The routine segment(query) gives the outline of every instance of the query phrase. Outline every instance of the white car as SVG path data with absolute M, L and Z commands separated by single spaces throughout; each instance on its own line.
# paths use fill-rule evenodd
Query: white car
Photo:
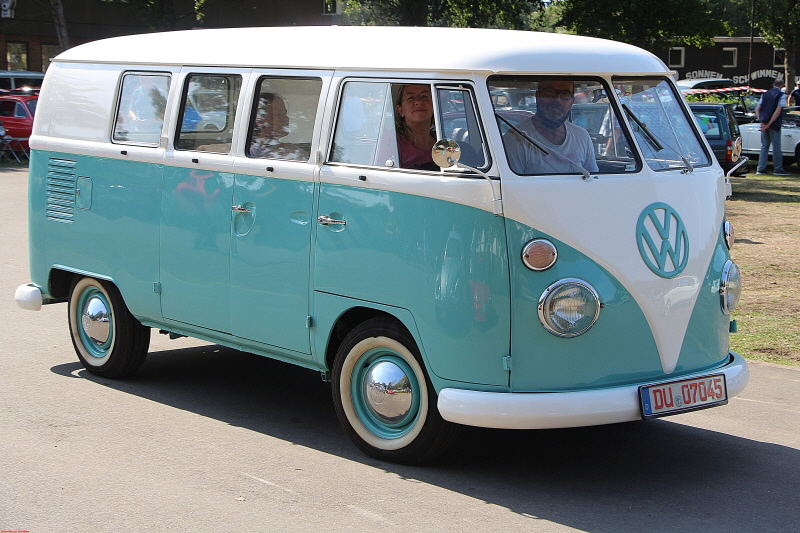
M 784 156 L 784 166 L 789 165 L 796 161 L 800 161 L 800 111 L 800 107 L 787 107 L 783 119 L 781 130 L 781 142 L 782 152 Z M 743 148 L 742 152 L 746 155 L 757 160 L 760 152 L 761 144 L 760 123 L 755 122 L 748 124 L 743 124 L 739 126 L 742 135 Z

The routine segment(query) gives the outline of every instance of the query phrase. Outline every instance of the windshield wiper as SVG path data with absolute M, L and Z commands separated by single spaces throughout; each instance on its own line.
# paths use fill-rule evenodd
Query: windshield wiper
M 622 104 L 622 107 L 628 116 L 639 126 L 642 131 L 646 134 L 647 138 L 656 150 L 660 151 L 664 149 L 663 145 L 660 143 L 656 137 L 647 127 L 630 109 L 626 104 Z
M 583 176 L 583 180 L 590 180 L 591 176 L 588 170 L 578 163 L 570 159 L 558 152 L 552 152 L 548 150 L 539 143 L 533 139 L 495 111 L 495 116 L 511 128 L 515 132 L 541 151 L 542 151 L 546 157 L 552 153 L 575 166 Z

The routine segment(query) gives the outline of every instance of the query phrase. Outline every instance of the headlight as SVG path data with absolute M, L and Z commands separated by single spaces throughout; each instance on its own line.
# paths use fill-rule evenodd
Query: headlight
M 730 222 L 725 221 L 724 226 L 724 235 L 726 244 L 728 249 L 730 250 L 734 244 L 735 240 L 734 228 Z
M 736 307 L 741 294 L 741 277 L 739 269 L 733 261 L 728 260 L 723 267 L 721 278 L 719 291 L 722 309 L 725 314 L 732 312 Z
M 598 294 L 592 287 L 582 280 L 569 278 L 559 281 L 548 287 L 539 299 L 538 310 L 540 321 L 549 332 L 560 337 L 574 337 L 582 334 L 592 327 L 598 317 L 601 306 Z

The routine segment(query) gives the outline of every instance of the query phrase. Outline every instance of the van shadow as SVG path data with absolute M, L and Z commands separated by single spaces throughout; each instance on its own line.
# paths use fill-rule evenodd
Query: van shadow
M 78 362 L 54 366 L 52 372 L 72 378 L 86 379 L 120 391 L 258 432 L 460 493 L 507 509 L 530 519 L 533 528 L 541 518 L 592 533 L 628 531 L 714 531 L 737 532 L 797 530 L 800 519 L 800 450 L 756 441 L 661 420 L 575 429 L 516 431 L 463 428 L 458 444 L 444 458 L 428 466 L 402 466 L 370 459 L 359 452 L 340 429 L 332 404 L 329 384 L 322 382 L 318 373 L 251 354 L 214 345 L 152 353 L 134 379 L 118 381 L 92 376 Z

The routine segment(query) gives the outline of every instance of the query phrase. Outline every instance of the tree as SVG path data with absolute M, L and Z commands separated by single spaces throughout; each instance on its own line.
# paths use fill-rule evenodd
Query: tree
M 519 29 L 527 29 L 531 12 L 542 7 L 542 0 L 345 0 L 344 15 L 349 23 L 357 25 L 446 26 L 467 27 L 485 27 Z
M 55 26 L 60 48 L 62 52 L 71 47 L 68 34 L 66 21 L 63 6 L 61 0 L 51 0 L 51 4 L 53 11 Z
M 762 0 L 756 4 L 755 23 L 766 42 L 777 48 L 783 48 L 785 52 L 784 63 L 786 87 L 790 90 L 794 87 L 795 73 L 795 60 L 797 53 L 797 48 L 800 43 L 800 2 L 796 0 Z
M 206 0 L 196 0 L 188 3 L 193 9 L 187 9 L 183 6 L 188 2 L 177 2 L 173 0 L 100 0 L 107 3 L 128 5 L 135 9 L 145 24 L 154 31 L 164 31 L 177 29 L 186 25 L 185 20 L 189 19 L 193 22 L 203 20 L 203 10 L 205 6 Z M 176 7 L 176 3 L 181 4 Z
M 657 4 L 649 1 L 637 0 L 609 0 L 599 3 L 594 0 L 561 0 L 563 11 L 561 23 L 579 34 L 615 40 L 632 44 L 651 51 L 678 43 L 699 46 L 707 46 L 713 43 L 713 37 L 724 33 L 725 29 L 723 23 L 718 19 L 714 19 L 710 14 L 705 0 L 664 0 Z

